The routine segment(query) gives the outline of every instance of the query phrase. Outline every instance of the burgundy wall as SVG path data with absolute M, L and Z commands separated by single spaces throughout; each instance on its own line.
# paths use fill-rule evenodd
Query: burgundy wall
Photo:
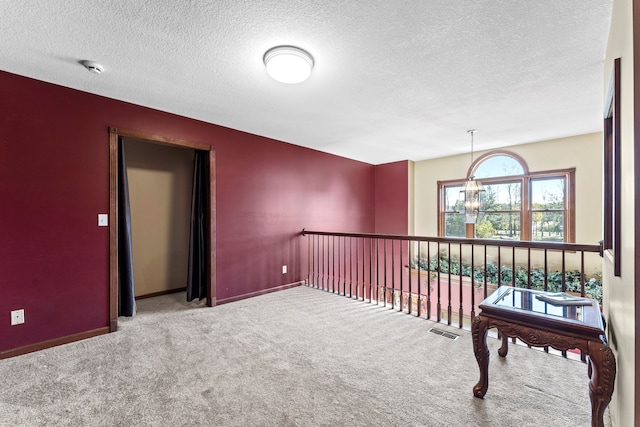
M 409 165 L 407 160 L 375 166 L 375 232 L 379 234 L 407 235 L 409 230 L 409 217 L 408 213 L 409 199 Z M 403 243 L 401 248 L 399 243 L 387 242 L 386 246 L 387 256 L 387 281 L 389 288 L 393 282 L 398 289 L 400 285 L 400 276 L 405 274 L 403 266 L 408 265 L 408 244 Z M 409 279 L 403 276 L 404 287 L 405 291 Z M 393 266 L 391 264 L 399 257 L 402 252 L 402 259 Z M 392 243 L 394 248 L 392 253 Z
M 409 189 L 408 185 L 409 173 L 409 165 L 407 160 L 375 166 L 375 232 L 381 234 L 395 234 L 404 235 L 408 234 L 409 228 L 409 218 L 408 214 L 409 198 Z
M 305 263 L 299 251 L 306 243 L 299 235 L 302 228 L 337 231 L 374 232 L 374 166 L 226 128 L 6 73 L 0 74 L 0 351 L 107 326 L 108 322 L 108 280 L 109 244 L 108 227 L 97 227 L 97 214 L 109 211 L 109 179 L 108 126 L 112 126 L 212 145 L 216 148 L 217 218 L 217 298 L 224 299 L 270 288 L 303 279 Z M 24 307 L 26 321 L 24 325 L 10 327 L 9 311 Z M 289 272 L 281 275 L 282 264 L 288 264 Z

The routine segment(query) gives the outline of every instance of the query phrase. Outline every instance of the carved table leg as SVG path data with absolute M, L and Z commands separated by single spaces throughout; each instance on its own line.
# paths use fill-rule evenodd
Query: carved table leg
M 589 365 L 590 376 L 589 391 L 592 409 L 592 426 L 596 427 L 600 427 L 604 425 L 603 420 L 604 411 L 611 399 L 614 383 L 616 371 L 616 367 L 615 358 L 611 349 L 605 343 L 594 341 L 589 341 L 588 345 Z
M 474 352 L 480 371 L 480 379 L 473 389 L 474 397 L 483 398 L 487 391 L 488 387 L 489 350 L 486 342 L 488 326 L 488 319 L 482 315 L 478 315 L 473 319 L 472 326 L 472 336 Z
M 503 333 L 502 334 L 502 344 L 498 351 L 499 356 L 503 357 L 507 357 L 506 356 L 508 352 L 508 336 Z

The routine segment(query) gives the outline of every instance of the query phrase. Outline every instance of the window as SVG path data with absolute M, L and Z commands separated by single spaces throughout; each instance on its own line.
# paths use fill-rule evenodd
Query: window
M 482 207 L 476 224 L 465 224 L 462 212 L 463 200 L 460 193 L 466 179 L 438 182 L 439 198 L 439 208 L 438 227 L 439 235 L 449 237 L 474 237 L 486 239 L 503 239 L 560 242 L 574 242 L 574 181 L 575 169 L 569 169 L 539 172 L 529 172 L 525 161 L 516 154 L 500 150 L 488 153 L 476 160 L 469 170 L 468 176 L 474 176 L 482 182 L 485 192 L 481 195 Z
M 531 240 L 550 241 L 557 241 L 561 242 L 565 241 L 564 236 L 565 212 L 566 188 L 566 178 L 550 177 L 551 178 L 535 179 L 531 179 Z

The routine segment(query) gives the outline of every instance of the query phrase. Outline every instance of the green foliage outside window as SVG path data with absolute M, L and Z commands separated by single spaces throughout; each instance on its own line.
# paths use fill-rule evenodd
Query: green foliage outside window
M 464 215 L 457 213 L 447 213 L 445 217 L 445 224 L 446 236 L 453 237 L 466 237 L 466 225 L 464 221 Z
M 491 238 L 497 234 L 493 224 L 489 221 L 485 219 L 476 225 L 476 238 L 486 239 Z

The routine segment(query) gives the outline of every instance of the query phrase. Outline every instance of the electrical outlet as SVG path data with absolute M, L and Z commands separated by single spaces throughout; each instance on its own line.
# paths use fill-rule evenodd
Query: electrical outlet
M 282 267 L 282 274 L 286 274 L 287 272 L 287 267 L 288 266 L 284 265 Z
M 18 309 L 20 310 L 15 310 L 11 311 L 11 325 L 17 325 L 25 323 L 24 316 L 24 309 Z

